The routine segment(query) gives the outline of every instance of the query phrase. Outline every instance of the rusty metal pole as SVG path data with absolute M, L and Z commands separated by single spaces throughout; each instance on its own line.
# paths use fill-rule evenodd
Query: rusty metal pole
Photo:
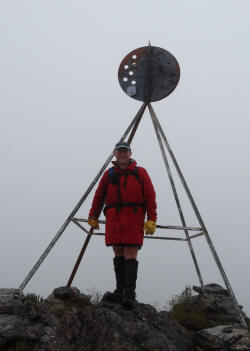
M 67 287 L 70 287 L 77 271 L 87 247 L 94 230 L 95 229 L 91 228 L 84 243 L 77 260 L 74 267 L 67 284 Z M 134 124 L 133 130 L 132 130 L 128 140 L 129 145 L 132 141 L 134 136 L 142 117 L 147 105 L 148 104 L 144 103 L 138 112 L 136 116 L 136 120 Z M 98 219 L 101 213 L 104 206 L 104 201 L 103 203 L 98 214 L 97 219 Z M 123 140 L 121 139 L 120 141 L 123 141 L 124 139 Z
M 90 185 L 78 203 L 68 217 L 64 223 L 50 243 L 36 263 L 32 269 L 27 275 L 24 280 L 19 287 L 19 290 L 23 290 L 26 286 L 35 273 L 42 263 L 54 246 L 69 224 L 74 216 L 82 205 L 93 188 L 101 176 L 113 157 L 113 152 L 112 152 Z M 121 138 L 120 142 L 124 141 L 130 131 L 142 113 L 145 111 L 146 105 L 147 104 L 143 103 L 140 109 L 130 124 Z
M 155 113 L 151 105 L 150 106 L 153 114 L 154 114 L 157 127 L 158 127 L 163 140 L 170 155 L 181 181 L 189 199 L 200 225 L 204 230 L 204 234 L 208 244 L 218 268 L 222 278 L 229 293 L 234 307 L 236 312 L 240 316 L 241 325 L 246 328 L 248 327 L 243 314 L 240 308 L 227 276 L 221 263 L 214 246 L 211 240 L 205 225 L 193 198 L 178 164 L 165 135 L 163 130 Z
M 172 189 L 176 203 L 181 221 L 183 226 L 186 227 L 186 224 L 184 216 L 182 209 L 177 192 L 171 171 L 163 145 L 159 131 L 158 127 L 156 123 L 156 117 L 154 112 L 150 103 L 148 105 L 149 110 L 155 130 L 156 134 L 159 144 L 162 155 L 165 165 L 169 178 Z M 201 287 L 203 287 L 204 286 L 202 278 L 198 264 L 194 251 L 189 235 L 188 230 L 184 230 L 191 254 L 195 267 L 200 283 Z
M 91 228 L 89 232 L 82 248 L 76 262 L 74 267 L 67 284 L 67 287 L 70 287 L 74 278 L 78 268 L 81 262 L 83 256 L 85 252 L 91 237 L 94 231 L 94 228 Z

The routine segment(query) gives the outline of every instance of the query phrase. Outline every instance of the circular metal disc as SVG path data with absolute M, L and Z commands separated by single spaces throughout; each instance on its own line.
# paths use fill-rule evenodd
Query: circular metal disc
M 151 102 L 161 100 L 170 94 L 178 84 L 180 76 L 180 68 L 178 62 L 172 54 L 161 48 L 148 45 L 144 47 L 138 48 L 129 53 L 122 61 L 119 67 L 118 74 L 118 79 L 121 87 L 126 94 L 137 100 L 145 102 Z

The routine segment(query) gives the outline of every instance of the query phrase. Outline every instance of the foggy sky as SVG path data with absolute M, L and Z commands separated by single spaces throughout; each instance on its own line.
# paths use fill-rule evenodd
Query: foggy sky
M 0 1 L 0 49 L 1 183 L 1 254 L 0 259 L 1 287 L 18 287 L 55 235 L 92 181 L 142 104 L 128 97 L 119 86 L 117 72 L 121 59 L 131 51 L 148 43 L 169 50 L 180 63 L 181 77 L 178 86 L 168 98 L 152 104 L 166 134 L 202 216 L 238 301 L 250 313 L 249 288 L 249 175 L 249 97 L 250 79 L 249 18 L 250 4 L 248 0 L 194 1 L 77 1 L 54 0 L 22 1 Z M 179 293 L 188 285 L 199 285 L 187 243 L 181 242 L 146 240 L 139 254 L 139 268 L 137 290 L 139 301 L 151 303 L 156 301 L 162 306 L 175 294 Z M 133 158 L 148 171 L 156 190 L 158 207 L 158 224 L 181 225 L 150 117 L 146 111 L 132 145 Z M 72 223 L 64 233 L 24 291 L 46 296 L 56 287 L 66 284 L 86 235 Z M 103 292 L 114 289 L 113 257 L 112 249 L 105 246 L 103 237 L 93 237 L 73 283 L 84 292 L 94 287 Z M 198 237 L 193 243 L 204 282 L 223 284 L 204 237 Z M 173 170 L 187 225 L 194 226 L 198 224 L 177 176 Z M 76 216 L 87 218 L 93 196 L 92 192 Z M 183 233 L 166 231 L 167 235 L 183 237 Z

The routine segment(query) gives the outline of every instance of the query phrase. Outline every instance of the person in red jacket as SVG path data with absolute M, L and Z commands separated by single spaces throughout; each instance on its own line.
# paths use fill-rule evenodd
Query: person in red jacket
M 106 171 L 103 175 L 94 196 L 91 209 L 89 213 L 88 224 L 95 229 L 99 229 L 98 218 L 104 200 L 105 204 L 104 212 L 106 216 L 105 241 L 107 246 L 112 246 L 114 251 L 115 256 L 113 261 L 116 279 L 116 288 L 113 293 L 108 292 L 104 295 L 104 299 L 115 302 L 122 302 L 123 306 L 132 307 L 135 300 L 135 293 L 138 267 L 137 254 L 143 244 L 144 230 L 146 234 L 153 235 L 155 231 L 157 215 L 156 210 L 156 195 L 150 178 L 146 170 L 142 167 L 138 167 L 136 161 L 131 158 L 131 149 L 128 143 L 122 142 L 115 145 L 114 153 L 116 161 L 112 162 L 114 166 Z M 145 214 L 147 213 L 147 220 L 144 225 Z

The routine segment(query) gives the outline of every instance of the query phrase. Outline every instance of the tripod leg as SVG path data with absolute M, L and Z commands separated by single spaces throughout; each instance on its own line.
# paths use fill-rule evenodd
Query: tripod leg
M 97 182 L 112 159 L 113 157 L 113 152 L 112 152 L 97 175 L 92 182 L 89 187 L 86 191 L 65 222 L 50 243 L 36 263 L 29 273 L 27 275 L 24 280 L 19 287 L 19 290 L 23 291 L 26 286 L 35 273 L 49 253 L 58 240 L 65 230 L 71 221 L 71 219 L 76 213 L 79 209 Z M 126 137 L 136 122 L 139 117 L 143 114 L 147 105 L 144 102 L 143 104 L 138 112 L 121 138 L 120 142 L 124 141 Z
M 214 246 L 211 240 L 201 216 L 193 198 L 178 164 L 168 142 L 163 130 L 153 109 L 149 103 L 149 108 L 154 115 L 156 124 L 159 129 L 160 133 L 173 162 L 185 190 L 196 215 L 201 227 L 204 229 L 204 234 L 208 244 L 218 268 L 227 289 L 231 297 L 232 302 L 236 312 L 239 316 L 241 321 L 241 326 L 247 327 L 247 325 L 242 312 L 239 306 L 236 298 L 230 284 L 226 274 L 218 256 Z
M 81 261 L 83 256 L 85 252 L 89 242 L 94 230 L 92 227 L 89 232 L 79 255 L 73 270 L 67 284 L 67 287 L 70 287 L 74 278 Z
M 151 104 L 149 104 L 149 109 L 154 127 L 161 151 L 162 155 L 165 165 L 167 171 L 174 196 L 177 206 L 180 218 L 183 226 L 186 227 L 186 223 L 178 196 L 177 192 L 173 178 L 169 165 L 165 151 L 163 145 L 159 131 L 158 127 L 156 123 L 155 115 L 151 107 Z M 188 230 L 184 230 L 189 247 L 191 254 L 195 267 L 201 286 L 204 287 L 203 282 L 196 257 L 194 251 L 189 235 Z

